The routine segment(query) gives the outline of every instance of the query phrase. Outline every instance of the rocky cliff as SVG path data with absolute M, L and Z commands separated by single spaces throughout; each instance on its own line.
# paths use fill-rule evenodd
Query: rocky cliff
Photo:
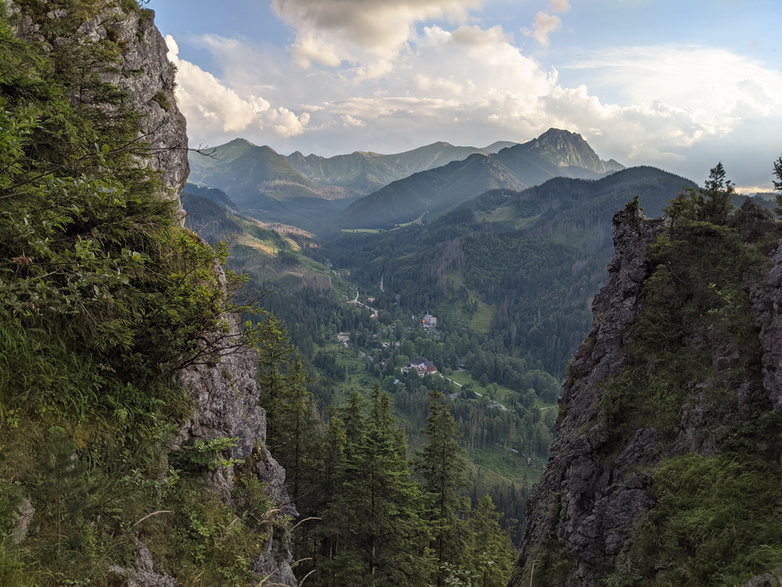
M 265 413 L 259 403 L 260 390 L 256 380 L 258 353 L 247 347 L 239 347 L 226 352 L 217 351 L 179 373 L 177 382 L 189 391 L 195 403 L 194 412 L 178 433 L 172 448 L 223 438 L 236 438 L 229 460 L 238 462 L 220 468 L 211 475 L 211 485 L 227 502 L 231 501 L 236 479 L 242 476 L 254 476 L 265 483 L 278 517 L 295 516 L 296 512 L 284 488 L 285 471 L 265 448 L 266 426 Z M 121 69 L 107 74 L 106 79 L 126 91 L 132 108 L 140 114 L 140 138 L 149 145 L 152 157 L 148 159 L 163 181 L 166 196 L 178 199 L 189 173 L 185 119 L 177 107 L 174 95 L 174 68 L 167 58 L 167 48 L 148 11 L 132 11 L 127 14 L 110 10 L 83 26 L 89 39 L 98 39 L 105 35 L 115 36 L 124 43 Z M 292 557 L 285 526 L 272 525 L 272 533 L 253 564 L 254 571 L 268 582 L 295 586 L 296 580 L 290 567 Z M 240 328 L 236 315 L 225 314 L 226 332 L 206 333 L 205 338 L 233 339 L 239 336 Z M 215 276 L 226 290 L 225 277 L 221 267 L 215 267 Z
M 15 35 L 26 42 L 47 47 L 50 52 L 69 46 L 94 47 L 95 60 L 89 66 L 107 86 L 121 91 L 121 99 L 96 103 L 95 110 L 109 123 L 117 113 L 131 112 L 138 127 L 137 138 L 121 147 L 131 152 L 138 165 L 154 169 L 160 178 L 159 197 L 176 201 L 179 217 L 184 217 L 178 198 L 188 176 L 186 125 L 174 98 L 174 68 L 168 60 L 166 45 L 154 24 L 152 11 L 140 9 L 134 2 L 111 0 L 98 5 L 61 3 L 5 2 Z M 270 499 L 261 524 L 268 526 L 267 540 L 258 546 L 251 565 L 257 579 L 276 584 L 296 585 L 290 566 L 291 558 L 284 520 L 297 515 L 284 489 L 284 472 L 265 448 L 266 423 L 264 410 L 259 405 L 260 390 L 255 378 L 258 358 L 255 350 L 234 343 L 242 337 L 236 316 L 224 312 L 217 330 L 198 334 L 203 343 L 201 357 L 176 373 L 176 382 L 190 393 L 193 408 L 168 441 L 167 452 L 173 461 L 178 453 L 225 440 L 221 465 L 206 467 L 204 491 L 216 494 L 229 509 L 234 508 L 237 522 L 247 507 L 255 507 L 245 490 L 257 481 Z M 138 553 L 133 564 L 114 560 L 110 572 L 133 585 L 175 585 L 179 580 L 158 559 L 155 550 L 148 547 L 143 536 L 134 538 Z M 228 296 L 223 270 L 215 265 L 212 278 L 222 299 Z M 17 542 L 25 540 L 30 519 L 35 519 L 35 511 L 26 514 L 24 531 Z M 74 104 L 85 97 L 71 95 Z M 245 489 L 242 499 L 237 498 L 238 489 Z M 155 514 L 172 514 L 167 509 Z
M 533 493 L 523 530 L 523 547 L 511 585 L 700 585 L 727 584 L 778 585 L 782 580 L 782 487 L 780 483 L 782 363 L 782 242 L 770 216 L 750 203 L 733 214 L 726 227 L 702 222 L 673 227 L 670 220 L 647 220 L 632 204 L 614 216 L 615 257 L 609 266 L 609 281 L 593 302 L 593 328 L 571 362 L 561 401 L 556 434 L 545 473 Z

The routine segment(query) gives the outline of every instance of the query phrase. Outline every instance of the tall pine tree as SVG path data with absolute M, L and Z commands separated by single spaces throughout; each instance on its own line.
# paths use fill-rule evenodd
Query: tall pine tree
M 323 546 L 310 582 L 323 585 L 413 585 L 426 583 L 429 571 L 425 550 L 420 546 L 428 541 L 426 525 L 421 516 L 423 498 L 419 487 L 412 479 L 410 465 L 406 457 L 407 447 L 402 432 L 392 414 L 390 399 L 377 385 L 372 393 L 369 414 L 363 414 L 363 399 L 355 393 L 342 413 L 332 418 L 327 436 L 332 438 L 335 444 L 327 448 L 327 477 L 331 479 L 332 489 L 324 511 L 322 524 Z
M 469 542 L 468 549 L 469 553 L 466 559 L 471 571 L 471 582 L 474 587 L 501 587 L 508 583 L 516 554 L 511 542 L 509 534 L 501 528 L 499 522 L 502 516 L 496 509 L 493 501 L 490 496 L 485 495 L 478 500 L 474 509 L 470 510 L 467 520 Z
M 267 431 L 267 445 L 276 458 L 285 468 L 288 493 L 302 513 L 311 515 L 317 503 L 315 496 L 319 465 L 319 423 L 312 394 L 308 390 L 309 379 L 301 357 L 291 343 L 280 321 L 273 315 L 269 313 L 259 329 L 259 382 L 261 386 L 261 405 L 266 409 Z
M 710 170 L 709 176 L 701 190 L 701 204 L 700 209 L 701 215 L 701 219 L 715 224 L 722 225 L 726 224 L 728 215 L 733 207 L 731 200 L 734 193 L 734 188 L 732 182 L 726 178 L 726 173 L 724 167 L 720 161 L 716 166 Z
M 434 391 L 430 394 L 429 413 L 424 431 L 427 443 L 418 455 L 416 466 L 424 481 L 423 488 L 427 498 L 428 511 L 427 515 L 432 529 L 432 546 L 438 566 L 436 581 L 437 585 L 443 585 L 446 577 L 445 565 L 461 564 L 465 553 L 465 527 L 462 517 L 465 509 L 465 499 L 462 495 L 462 491 L 466 484 L 466 455 L 459 442 L 460 434 L 452 414 L 451 407 L 441 392 Z
M 782 157 L 779 157 L 773 164 L 773 174 L 774 178 L 773 183 L 775 191 L 780 192 L 776 197 L 776 202 L 777 206 L 775 212 L 778 218 L 782 219 Z

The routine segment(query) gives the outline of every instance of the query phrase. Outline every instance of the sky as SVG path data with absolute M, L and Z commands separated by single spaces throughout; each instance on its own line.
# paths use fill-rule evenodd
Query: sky
M 327 156 L 358 151 L 396 153 L 439 141 L 481 147 L 498 140 L 526 142 L 553 126 L 580 133 L 603 159 L 613 158 L 626 165 L 654 165 L 701 183 L 719 160 L 736 185 L 748 191 L 770 191 L 772 162 L 782 154 L 782 51 L 778 33 L 782 23 L 782 2 L 775 0 L 223 0 L 150 0 L 147 6 L 156 11 L 156 23 L 168 42 L 170 59 L 177 65 L 177 102 L 187 118 L 191 147 L 216 146 L 239 136 L 286 154 L 296 151 Z

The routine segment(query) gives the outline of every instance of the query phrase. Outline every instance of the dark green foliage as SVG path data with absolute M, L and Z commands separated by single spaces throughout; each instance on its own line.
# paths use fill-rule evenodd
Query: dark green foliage
M 439 586 L 445 583 L 445 564 L 457 565 L 463 561 L 466 549 L 465 539 L 466 533 L 462 516 L 465 509 L 465 501 L 461 493 L 466 483 L 466 456 L 460 445 L 460 434 L 452 415 L 450 406 L 441 393 L 431 392 L 429 406 L 429 413 L 424 431 L 427 443 L 419 454 L 416 463 L 416 468 L 423 479 L 423 486 L 427 499 L 427 516 L 433 528 L 432 547 L 438 566 L 436 582 Z
M 193 234 L 177 226 L 173 203 L 164 199 L 158 178 L 141 161 L 149 152 L 138 136 L 138 116 L 126 107 L 124 94 L 100 78 L 115 69 L 123 48 L 112 36 L 96 43 L 83 43 L 76 29 L 108 4 L 75 0 L 48 2 L 24 0 L 15 3 L 36 25 L 41 42 L 25 43 L 13 37 L 5 14 L 0 21 L 0 313 L 0 527 L 13 533 L 19 530 L 17 508 L 29 498 L 35 521 L 18 540 L 4 540 L 0 549 L 0 576 L 5 584 L 105 584 L 116 580 L 109 566 L 133 564 L 137 547 L 133 539 L 139 535 L 171 574 L 213 581 L 219 576 L 230 582 L 249 580 L 249 556 L 268 533 L 264 526 L 241 532 L 231 509 L 199 482 L 200 475 L 214 468 L 225 443 L 188 447 L 172 459 L 179 471 L 165 466 L 171 438 L 191 406 L 186 393 L 172 382 L 178 369 L 204 359 L 206 353 L 227 351 L 241 341 L 226 335 L 221 316 L 227 301 L 213 271 L 220 258 Z M 135 2 L 124 2 L 125 10 L 137 10 Z
M 500 521 L 502 514 L 496 511 L 494 501 L 487 495 L 480 498 L 475 508 L 470 511 L 466 520 L 469 539 L 465 561 L 471 569 L 471 583 L 476 587 L 500 587 L 506 585 L 515 559 L 515 553 L 508 534 L 500 528 Z
M 715 167 L 711 169 L 703 188 L 691 188 L 684 191 L 665 208 L 665 212 L 670 221 L 671 232 L 675 231 L 679 224 L 700 221 L 718 225 L 725 225 L 729 214 L 733 208 L 732 199 L 735 192 L 731 181 L 726 179 L 726 173 L 722 164 L 718 163 Z
M 653 585 L 684 585 L 740 584 L 752 576 L 778 567 L 782 561 L 782 521 L 778 509 L 782 493 L 782 484 L 775 468 L 757 457 L 724 455 L 710 456 L 689 454 L 665 461 L 654 473 L 656 504 L 639 530 L 632 553 L 637 566 L 635 572 L 641 577 L 653 578 Z
M 726 173 L 720 161 L 715 167 L 710 170 L 709 178 L 706 180 L 703 191 L 703 202 L 701 214 L 704 220 L 717 224 L 725 224 L 732 207 L 731 199 L 734 189 L 731 181 L 726 179 Z
M 782 495 L 778 472 L 779 446 L 768 439 L 779 438 L 782 423 L 762 390 L 762 375 L 756 358 L 761 354 L 748 291 L 762 283 L 770 265 L 764 240 L 744 242 L 737 231 L 703 219 L 730 220 L 721 214 L 720 196 L 730 189 L 717 166 L 703 192 L 685 194 L 676 203 L 679 215 L 671 231 L 661 234 L 649 249 L 650 272 L 639 299 L 642 311 L 626 331 L 627 367 L 608 383 L 600 404 L 607 424 L 606 457 L 610 459 L 636 429 L 653 425 L 668 447 L 689 423 L 683 416 L 697 409 L 699 422 L 688 443 L 704 447 L 705 454 L 661 455 L 651 472 L 656 503 L 637 529 L 632 547 L 620 556 L 608 582 L 613 585 L 737 584 L 782 564 L 782 526 L 777 505 Z M 770 234 L 768 240 L 779 239 L 779 234 Z
M 308 390 L 310 380 L 301 358 L 290 342 L 279 320 L 273 314 L 264 314 L 264 320 L 259 326 L 259 343 L 260 357 L 258 377 L 262 388 L 261 405 L 266 409 L 267 444 L 274 457 L 285 467 L 289 495 L 305 516 L 315 512 L 320 498 L 316 485 L 319 472 L 319 425 L 312 395 Z
M 645 283 L 641 298 L 643 311 L 627 330 L 628 344 L 626 350 L 632 367 L 625 370 L 609 384 L 601 403 L 612 436 L 621 436 L 653 417 L 660 431 L 673 434 L 681 411 L 695 396 L 694 384 L 708 380 L 709 393 L 703 400 L 726 412 L 730 411 L 728 391 L 759 353 L 745 283 L 759 280 L 766 263 L 762 254 L 751 245 L 744 243 L 736 232 L 724 227 L 696 220 L 680 224 L 674 235 L 662 234 L 650 249 L 651 274 Z M 712 349 L 729 348 L 732 343 L 742 350 L 738 360 L 717 371 L 712 366 Z M 689 340 L 697 332 L 700 339 L 694 344 Z
M 779 192 L 782 192 L 782 157 L 779 157 L 773 164 L 773 177 L 775 178 L 773 181 L 774 189 Z M 776 202 L 777 206 L 775 212 L 778 218 L 782 218 L 782 193 L 781 193 L 776 196 Z
M 324 505 L 322 525 L 319 531 L 321 543 L 311 581 L 326 585 L 359 584 L 366 585 L 425 584 L 429 571 L 427 556 L 421 545 L 426 543 L 428 529 L 420 517 L 422 497 L 419 487 L 412 479 L 404 438 L 391 413 L 390 397 L 376 387 L 372 394 L 369 413 L 365 415 L 359 396 L 354 395 L 340 416 L 333 415 L 327 437 L 331 442 L 326 455 L 327 501 Z
M 197 473 L 214 471 L 223 466 L 240 462 L 235 460 L 223 458 L 224 453 L 236 445 L 237 438 L 228 438 L 220 437 L 207 442 L 198 439 L 193 445 L 184 447 L 171 456 L 171 465 L 182 472 Z
M 296 358 L 289 365 L 277 400 L 268 405 L 268 419 L 282 423 L 268 437 L 269 445 L 286 468 L 288 491 L 298 496 L 296 504 L 303 519 L 294 532 L 297 556 L 303 559 L 296 572 L 311 585 L 422 585 L 432 581 L 448 581 L 457 577 L 480 577 L 483 585 L 500 585 L 506 580 L 513 555 L 509 535 L 499 527 L 499 515 L 489 497 L 480 499 L 478 508 L 472 511 L 463 495 L 465 465 L 463 453 L 458 447 L 443 474 L 447 479 L 445 515 L 440 515 L 437 495 L 423 489 L 413 480 L 405 437 L 391 410 L 391 397 L 375 385 L 368 401 L 358 393 L 352 394 L 344 407 L 329 409 L 328 426 L 322 433 L 313 418 L 304 382 L 297 374 L 301 362 Z M 434 552 L 440 536 L 450 558 L 441 562 Z M 304 408 L 297 433 L 296 404 Z M 449 423 L 444 424 L 453 434 L 457 428 L 448 412 Z M 297 440 L 305 443 L 306 452 L 297 453 Z M 427 466 L 423 456 L 416 466 L 423 471 Z M 452 549 L 458 544 L 459 556 Z M 286 420 L 279 419 L 286 412 Z
M 252 564 L 268 538 L 269 523 L 268 514 L 272 509 L 265 487 L 251 474 L 240 476 L 233 495 L 234 508 L 227 504 L 223 498 L 211 491 L 202 480 L 184 477 L 169 491 L 176 506 L 142 522 L 144 529 L 142 536 L 164 568 L 175 570 L 179 580 L 185 584 L 208 585 L 244 585 L 258 580 L 258 576 L 252 572 Z

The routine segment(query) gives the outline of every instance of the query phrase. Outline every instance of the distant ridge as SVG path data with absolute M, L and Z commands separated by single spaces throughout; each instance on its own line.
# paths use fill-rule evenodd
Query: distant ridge
M 457 146 L 441 141 L 401 153 L 385 155 L 371 152 L 357 151 L 349 154 L 326 157 L 313 154 L 305 155 L 298 151 L 287 156 L 281 155 L 268 146 L 257 146 L 243 138 L 237 138 L 225 144 L 190 154 L 191 183 L 219 188 L 228 194 L 241 208 L 248 209 L 276 206 L 270 200 L 281 202 L 305 198 L 318 198 L 326 200 L 357 198 L 373 192 L 392 182 L 418 172 L 442 166 L 456 160 L 462 160 L 474 154 L 489 155 L 518 143 L 498 141 L 484 148 Z
M 200 152 L 191 153 L 189 157 L 191 168 L 189 182 L 217 188 L 223 191 L 241 208 L 262 207 L 258 204 L 272 200 L 282 201 L 294 198 L 322 198 L 318 185 L 304 176 L 289 164 L 287 160 L 267 146 L 257 146 L 244 139 L 236 139 L 226 144 Z
M 385 228 L 419 219 L 424 216 L 435 217 L 484 192 L 500 188 L 519 191 L 558 176 L 588 179 L 594 179 L 625 168 L 617 161 L 602 161 L 580 134 L 553 128 L 529 142 L 504 148 L 493 154 L 474 154 L 462 161 L 456 161 L 442 167 L 414 174 L 406 178 L 392 183 L 350 205 L 340 220 L 341 226 L 353 228 Z

